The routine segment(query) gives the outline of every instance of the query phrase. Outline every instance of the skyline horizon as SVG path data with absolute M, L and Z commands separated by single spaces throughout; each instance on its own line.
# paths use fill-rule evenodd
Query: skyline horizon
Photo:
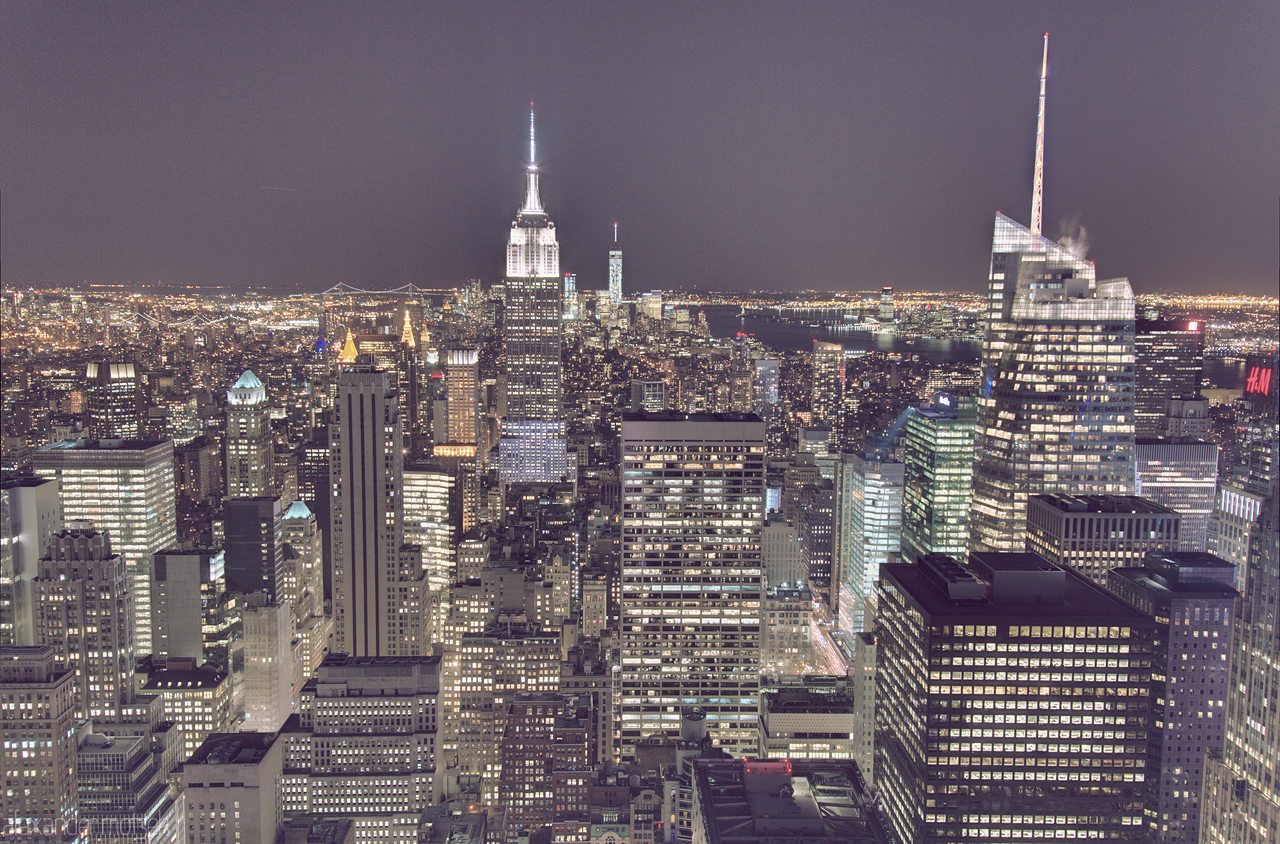
M 1127 277 L 1138 291 L 1271 293 L 1280 267 L 1278 176 L 1265 138 L 1280 136 L 1280 98 L 1266 71 L 1280 62 L 1262 34 L 1280 15 L 1272 4 L 1239 4 L 1211 19 L 1177 8 L 1152 18 L 1144 5 L 1121 2 L 1084 19 L 1052 7 L 958 11 L 918 4 L 891 13 L 868 4 L 818 6 L 788 19 L 766 4 L 749 4 L 730 20 L 707 7 L 636 12 L 556 6 L 519 25 L 498 14 L 503 3 L 433 13 L 393 3 L 372 12 L 341 8 L 315 18 L 279 9 L 171 10 L 77 7 L 73 15 L 22 3 L 10 7 L 2 72 L 14 97 L 0 106 L 3 287 L 127 284 L 137 277 L 244 289 L 321 291 L 342 280 L 362 287 L 443 286 L 501 279 L 502 237 L 523 193 L 527 147 L 526 103 L 537 101 L 543 200 L 561 235 L 563 264 L 586 290 L 606 287 L 608 249 L 622 248 L 630 289 L 780 290 L 894 287 L 982 293 L 993 212 L 1023 222 L 1042 207 L 1046 237 L 1086 240 L 1103 277 Z M 1048 71 L 1043 143 L 1037 143 L 1036 96 Z M 1039 39 L 1048 30 L 1055 45 L 1045 65 Z

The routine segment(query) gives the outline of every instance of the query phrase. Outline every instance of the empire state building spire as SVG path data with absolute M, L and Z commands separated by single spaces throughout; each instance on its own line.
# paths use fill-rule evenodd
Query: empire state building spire
M 519 213 L 523 215 L 530 214 L 546 214 L 541 204 L 538 187 L 538 177 L 536 161 L 536 142 L 533 104 L 531 100 L 529 135 L 529 164 L 527 168 L 527 180 L 525 201 Z

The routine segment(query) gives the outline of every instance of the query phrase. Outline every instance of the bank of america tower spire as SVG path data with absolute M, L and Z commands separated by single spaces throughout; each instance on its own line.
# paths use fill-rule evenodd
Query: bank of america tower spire
M 1028 495 L 1048 492 L 1083 493 L 1132 493 L 1134 480 L 1134 298 L 1128 279 L 1096 280 L 1094 265 L 1075 250 L 1041 236 L 1044 141 L 1044 99 L 1047 58 L 1047 33 L 1041 81 L 1031 228 L 1024 227 L 1003 214 L 996 215 L 988 290 L 987 329 L 983 347 L 969 542 L 970 551 L 1022 551 Z
M 525 198 L 511 227 L 506 256 L 506 304 L 503 331 L 506 355 L 507 411 L 499 447 L 499 472 L 504 481 L 537 482 L 560 480 L 567 472 L 562 403 L 562 312 L 558 246 L 555 227 L 542 206 L 539 190 L 534 114 L 531 107 L 529 129 L 530 159 L 526 172 Z

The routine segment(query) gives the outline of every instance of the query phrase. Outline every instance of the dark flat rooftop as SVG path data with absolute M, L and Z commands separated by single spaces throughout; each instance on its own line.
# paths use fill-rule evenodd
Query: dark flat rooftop
M 955 619 L 967 624 L 985 620 L 1037 624 L 1052 620 L 1062 621 L 1070 619 L 1072 624 L 1091 625 L 1141 624 L 1150 621 L 1149 617 L 1077 573 L 1066 569 L 1064 599 L 1062 603 L 967 601 L 952 600 L 928 580 L 918 566 L 909 564 L 892 564 L 881 566 L 881 577 L 892 577 L 914 600 L 933 622 Z

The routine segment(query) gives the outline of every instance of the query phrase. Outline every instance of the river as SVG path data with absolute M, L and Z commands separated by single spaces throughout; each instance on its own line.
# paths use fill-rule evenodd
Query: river
M 739 318 L 739 306 L 710 305 L 697 309 L 705 312 L 712 335 L 716 337 L 732 337 L 740 331 L 753 335 L 766 347 L 780 351 L 810 351 L 814 340 L 839 343 L 848 349 L 922 355 L 933 363 L 977 363 L 981 356 L 981 341 L 912 338 L 854 330 L 845 327 L 822 324 L 812 326 L 794 322 L 782 322 L 765 316 L 749 315 Z M 1211 389 L 1243 390 L 1248 368 L 1243 361 L 1218 358 L 1205 358 L 1203 376 Z

